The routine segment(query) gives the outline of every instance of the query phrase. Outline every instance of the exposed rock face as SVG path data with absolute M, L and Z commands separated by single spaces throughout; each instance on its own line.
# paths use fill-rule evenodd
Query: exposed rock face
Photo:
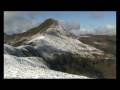
M 18 44 L 18 42 L 15 43 L 15 41 L 13 45 L 17 44 L 17 47 L 15 47 L 8 45 L 5 44 L 4 47 L 4 58 L 5 62 L 4 64 L 5 68 L 4 70 L 5 74 L 5 78 L 88 78 L 84 76 L 79 76 L 68 74 L 63 73 L 50 70 L 51 69 L 62 71 L 66 71 L 69 73 L 73 72 L 68 70 L 69 67 L 72 70 L 77 69 L 83 71 L 84 69 L 82 64 L 80 64 L 85 62 L 81 62 L 82 57 L 83 58 L 90 59 L 89 61 L 93 61 L 97 59 L 96 56 L 99 56 L 99 60 L 105 59 L 104 52 L 100 50 L 86 44 L 85 44 L 74 38 L 73 38 L 71 33 L 66 31 L 63 24 L 60 23 L 55 20 L 51 19 L 48 19 L 38 27 L 22 34 L 19 34 L 18 37 L 23 36 L 19 39 L 23 40 L 23 38 L 26 40 Z M 97 73 L 96 71 L 91 69 L 92 75 L 94 75 Z M 73 63 L 77 64 L 75 67 L 73 64 Z M 19 41 L 16 35 L 14 38 L 17 38 L 18 40 Z M 86 64 L 84 67 L 86 68 Z M 109 58 L 110 57 L 106 58 L 109 59 Z M 37 70 L 36 68 L 37 66 Z

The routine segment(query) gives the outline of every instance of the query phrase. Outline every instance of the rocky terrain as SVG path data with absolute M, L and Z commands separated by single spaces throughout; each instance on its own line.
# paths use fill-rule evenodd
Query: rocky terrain
M 33 78 L 34 79 L 68 79 L 72 78 L 77 79 L 88 79 L 88 77 L 84 76 L 81 75 L 81 76 L 70 74 L 56 71 L 49 69 L 45 62 L 41 59 L 43 58 L 33 57 L 18 57 L 6 54 L 4 56 L 5 61 L 4 64 L 5 64 L 4 71 L 4 78 L 11 79 L 11 78 L 16 79 L 27 79 L 25 78 L 29 79 Z
M 102 50 L 107 53 L 111 54 L 116 55 L 116 35 L 87 35 L 87 37 L 81 37 L 83 36 L 79 37 L 79 40 L 84 43 L 95 47 L 101 50 Z
M 115 57 L 111 54 L 90 45 L 82 42 L 73 36 L 73 34 L 65 30 L 64 24 L 63 24 L 56 20 L 52 19 L 48 19 L 45 21 L 37 27 L 34 28 L 26 32 L 14 35 L 4 35 L 4 62 L 4 77 L 7 78 L 79 78 L 83 79 L 88 78 L 106 78 L 102 72 L 95 68 L 93 64 L 98 63 L 108 62 L 108 61 L 112 62 L 112 61 Z

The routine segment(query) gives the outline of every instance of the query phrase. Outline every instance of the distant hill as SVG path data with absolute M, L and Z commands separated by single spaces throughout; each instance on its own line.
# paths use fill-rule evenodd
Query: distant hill
M 86 38 L 84 34 L 83 36 L 79 38 L 80 41 L 87 44 L 95 47 L 106 52 L 107 53 L 113 54 L 116 55 L 116 36 L 114 35 L 85 35 L 87 36 Z

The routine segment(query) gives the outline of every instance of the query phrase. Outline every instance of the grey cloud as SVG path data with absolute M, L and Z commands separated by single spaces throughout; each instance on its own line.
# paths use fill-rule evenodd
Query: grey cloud
M 90 29 L 83 27 L 79 28 L 81 29 L 72 30 L 71 32 L 78 36 L 78 35 L 85 34 L 93 34 L 95 32 L 91 29 Z
M 106 25 L 102 27 L 99 27 L 95 28 L 95 32 L 93 33 L 97 34 L 108 35 L 116 35 L 116 26 L 109 24 Z
M 65 26 L 68 31 L 79 30 L 80 28 L 80 22 L 74 21 L 72 22 L 65 22 Z

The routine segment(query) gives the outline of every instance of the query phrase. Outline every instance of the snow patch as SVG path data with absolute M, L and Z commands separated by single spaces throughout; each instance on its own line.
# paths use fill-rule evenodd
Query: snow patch
M 35 37 L 31 40 L 27 42 L 32 42 L 38 40 L 44 39 L 46 37 L 44 36 L 38 36 L 36 37 Z
M 94 42 L 94 44 L 101 45 L 103 44 L 99 42 Z

